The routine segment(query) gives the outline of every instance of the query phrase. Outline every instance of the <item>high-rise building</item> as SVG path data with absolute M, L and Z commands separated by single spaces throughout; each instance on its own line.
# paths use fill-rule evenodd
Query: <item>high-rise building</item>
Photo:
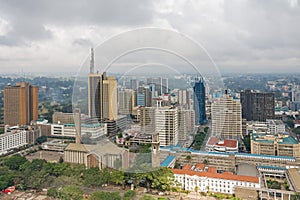
M 148 107 L 152 106 L 152 94 L 149 88 L 145 87 L 139 87 L 136 92 L 136 105 L 139 106 L 143 106 Z
M 255 92 L 251 90 L 247 90 L 240 93 L 240 101 L 242 105 L 242 117 L 248 121 L 266 121 L 266 119 L 274 119 L 275 115 L 275 106 L 274 93 L 267 93 Z
M 194 103 L 195 117 L 195 121 L 196 125 L 205 124 L 207 121 L 206 115 L 205 96 L 205 88 L 204 83 L 202 78 L 197 80 L 196 80 L 193 88 L 194 94 L 194 99 L 193 97 Z
M 242 133 L 242 125 L 241 106 L 240 102 L 235 100 L 227 94 L 227 90 L 224 95 L 220 98 L 215 100 L 212 104 L 212 133 L 213 135 L 221 137 L 223 139 L 239 139 Z
M 166 107 L 162 107 L 160 108 L 156 108 L 155 113 L 155 133 L 159 133 L 159 137 L 160 145 L 163 146 L 177 145 L 178 143 L 178 112 L 177 108 Z
M 188 109 L 190 108 L 190 94 L 188 90 L 178 90 L 178 96 L 177 94 L 178 99 L 178 103 L 179 105 L 184 107 Z
M 103 120 L 116 120 L 117 118 L 117 81 L 114 77 L 106 76 L 106 72 L 105 72 L 101 74 L 99 73 L 90 73 L 88 76 L 88 105 L 89 117 L 95 118 L 93 117 L 95 117 L 102 121 Z
M 21 125 L 28 125 L 32 121 L 36 121 L 38 118 L 38 86 L 32 86 L 26 82 L 20 82 L 13 86 L 9 86 L 5 87 L 4 92 L 4 124 L 13 126 L 18 124 Z
M 127 115 L 132 114 L 132 110 L 135 105 L 135 92 L 133 90 L 127 89 L 120 89 L 118 93 L 118 102 L 119 114 L 123 115 Z
M 292 96 L 291 109 L 294 111 L 300 110 L 300 86 L 298 85 L 294 85 L 292 91 Z
M 169 92 L 168 78 L 158 77 L 156 78 L 147 78 L 147 83 L 148 85 L 153 84 L 155 86 L 155 90 L 156 90 L 159 96 L 160 96 Z
M 130 81 L 130 88 L 134 90 L 136 90 L 138 88 L 139 84 L 138 80 L 134 79 L 133 79 L 131 80 Z
M 153 107 L 142 107 L 138 108 L 140 115 L 140 122 L 141 132 L 147 134 L 151 134 L 155 133 L 155 108 Z
M 195 122 L 194 119 L 194 110 L 178 109 L 178 139 L 181 144 L 182 144 L 187 141 L 188 137 L 188 134 L 194 131 L 194 126 Z

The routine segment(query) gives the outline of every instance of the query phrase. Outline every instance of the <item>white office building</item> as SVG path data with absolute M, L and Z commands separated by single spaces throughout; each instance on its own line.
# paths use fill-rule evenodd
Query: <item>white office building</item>
M 285 131 L 285 125 L 282 120 L 267 119 L 266 121 L 271 134 L 275 135 L 280 133 L 284 133 Z
M 27 144 L 26 139 L 26 131 L 24 130 L 16 130 L 18 131 L 13 131 L 8 133 L 2 134 L 0 136 L 0 155 L 6 154 L 7 153 L 11 150 L 17 148 L 19 148 L 26 145 Z
M 163 146 L 177 145 L 178 141 L 178 110 L 177 108 L 167 107 L 159 107 L 161 108 L 156 108 L 155 113 L 155 133 L 159 133 L 159 137 L 160 145 Z
M 196 188 L 198 192 L 212 192 L 228 194 L 235 194 L 235 187 L 242 187 L 261 188 L 260 182 L 260 178 L 258 177 L 235 175 L 231 172 L 217 173 L 215 168 L 211 169 L 207 167 L 202 164 L 197 164 L 201 167 L 193 166 L 189 169 L 185 167 L 182 169 L 171 169 L 174 174 L 175 181 L 181 185 L 182 189 L 190 191 L 195 191 Z
M 241 105 L 239 101 L 233 100 L 234 99 L 228 95 L 230 94 L 225 94 L 220 98 L 213 101 L 211 109 L 212 111 L 212 135 L 220 137 L 224 139 L 237 139 L 241 136 L 242 132 L 242 118 Z
M 89 135 L 91 139 L 96 139 L 101 137 L 105 135 L 107 135 L 107 125 L 105 124 L 96 123 L 94 124 L 82 124 L 81 127 L 81 134 L 82 136 L 87 135 Z M 75 124 L 52 124 L 51 127 L 51 135 L 54 136 L 60 136 L 71 137 L 75 137 L 76 133 L 76 129 Z

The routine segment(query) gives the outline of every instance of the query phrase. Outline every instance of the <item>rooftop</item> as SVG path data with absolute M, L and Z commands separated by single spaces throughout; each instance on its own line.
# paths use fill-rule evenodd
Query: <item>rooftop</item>
M 174 174 L 182 174 L 192 176 L 196 176 L 203 177 L 220 179 L 229 180 L 242 181 L 255 183 L 259 183 L 259 178 L 254 176 L 248 176 L 240 175 L 236 175 L 231 172 L 217 173 L 217 171 L 215 167 L 210 167 L 206 170 L 208 171 L 198 171 L 196 167 L 194 168 L 193 169 L 191 165 L 186 165 L 181 169 L 171 169 Z
M 252 134 L 252 140 L 257 141 L 255 142 L 260 142 L 274 144 L 275 140 L 278 144 L 298 144 L 297 140 L 293 137 L 289 135 L 283 134 L 274 135 L 260 134 Z
M 296 168 L 290 168 L 289 170 L 288 168 L 288 173 L 293 186 L 294 186 L 295 189 L 298 193 L 300 190 L 300 170 Z
M 169 166 L 176 157 L 174 156 L 169 156 L 159 165 L 162 167 L 169 167 Z
M 69 144 L 66 148 L 65 151 L 77 151 L 84 152 L 88 152 L 84 144 L 70 143 Z
M 163 151 L 182 152 L 190 152 L 193 154 L 209 155 L 214 156 L 221 156 L 228 157 L 229 155 L 233 155 L 237 157 L 255 157 L 265 159 L 280 159 L 289 160 L 294 162 L 295 160 L 295 158 L 290 156 L 276 156 L 272 155 L 256 154 L 239 153 L 233 152 L 208 152 L 204 151 L 194 150 L 190 148 L 183 148 L 179 146 L 181 145 L 177 145 L 175 146 L 171 146 L 163 147 L 159 148 Z

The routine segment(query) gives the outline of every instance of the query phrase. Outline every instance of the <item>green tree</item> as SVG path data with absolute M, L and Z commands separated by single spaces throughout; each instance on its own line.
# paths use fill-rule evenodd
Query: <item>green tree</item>
M 191 160 L 191 156 L 189 155 L 187 155 L 186 158 L 187 161 L 190 161 Z
M 84 193 L 82 189 L 77 186 L 71 185 L 69 185 L 64 187 L 59 191 L 59 195 L 62 199 L 67 200 L 79 200 L 83 199 L 83 195 Z
M 100 187 L 105 183 L 107 182 L 104 178 L 100 172 L 99 168 L 89 168 L 83 172 L 83 175 L 84 185 L 89 186 L 96 187 Z
M 121 200 L 121 197 L 119 192 L 106 192 L 100 191 L 96 191 L 94 192 L 90 195 L 89 200 Z
M 166 190 L 170 190 L 173 185 L 174 181 L 174 175 L 170 169 L 166 167 L 162 167 L 164 168 L 159 168 L 158 170 L 149 172 L 148 180 L 152 180 L 151 187 L 158 190 L 164 191 Z
M 299 200 L 300 198 L 300 193 L 296 192 L 295 193 L 293 196 L 293 200 Z
M 109 181 L 115 184 L 119 185 L 124 183 L 124 172 L 122 171 L 114 170 L 112 171 L 111 171 L 109 179 Z
M 134 198 L 136 195 L 136 191 L 132 190 L 128 190 L 130 191 L 126 191 L 124 194 L 123 199 L 125 200 L 129 200 L 134 199 Z
M 27 159 L 24 157 L 18 154 L 16 154 L 12 156 L 7 158 L 4 162 L 3 164 L 9 168 L 11 170 L 19 170 L 19 167 L 23 164 L 27 162 Z
M 294 120 L 290 119 L 289 119 L 286 121 L 286 123 L 290 128 L 294 128 L 294 123 L 295 125 Z
M 152 196 L 148 195 L 144 195 L 141 200 L 154 200 L 156 199 Z
M 209 127 L 205 127 L 204 129 L 204 133 L 208 133 Z
M 293 132 L 297 134 L 298 135 L 300 135 L 300 126 L 298 127 L 294 129 L 293 128 Z
M 13 185 L 14 183 L 14 177 L 13 172 L 12 172 L 6 167 L 0 167 L 0 191 L 8 187 Z
M 59 196 L 58 192 L 56 188 L 50 188 L 49 190 L 48 188 L 47 195 L 47 196 L 51 197 L 58 198 Z
M 243 140 L 245 146 L 247 151 L 250 151 L 251 150 L 250 139 L 250 135 L 246 135 Z
M 47 162 L 44 160 L 39 159 L 35 159 L 31 162 L 27 161 L 27 162 L 20 166 L 21 173 L 20 177 L 21 175 L 22 184 L 23 184 L 27 187 L 33 189 L 40 190 L 45 182 L 46 182 L 50 174 L 49 173 L 44 166 L 44 164 Z

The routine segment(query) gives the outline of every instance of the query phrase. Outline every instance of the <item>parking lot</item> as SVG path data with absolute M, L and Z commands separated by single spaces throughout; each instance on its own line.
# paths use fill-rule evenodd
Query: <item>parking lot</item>
M 61 156 L 63 159 L 64 155 L 62 152 L 49 151 L 41 150 L 42 151 L 38 151 L 34 153 L 29 154 L 25 157 L 29 160 L 38 159 L 44 159 L 48 162 L 58 162 Z

